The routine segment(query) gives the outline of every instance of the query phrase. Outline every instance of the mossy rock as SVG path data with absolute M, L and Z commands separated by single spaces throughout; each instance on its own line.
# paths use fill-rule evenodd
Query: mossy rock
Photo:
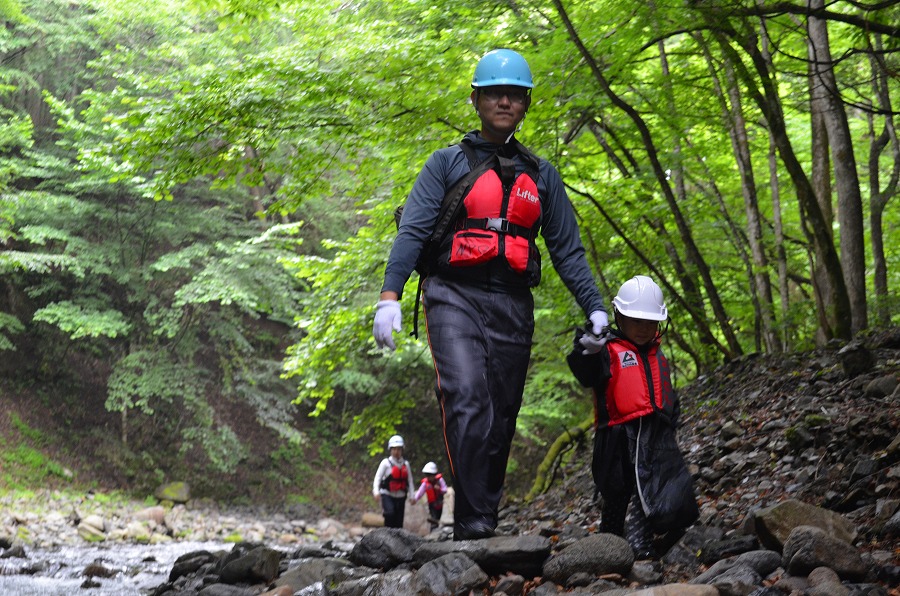
M 816 441 L 814 437 L 806 427 L 802 425 L 796 425 L 785 430 L 785 437 L 793 451 L 797 452 L 808 446 L 812 445 Z
M 161 485 L 156 490 L 154 494 L 157 500 L 183 504 L 190 500 L 190 487 L 188 483 L 181 481 L 176 481 Z
M 809 414 L 804 417 L 804 423 L 807 427 L 812 428 L 824 426 L 830 422 L 830 418 L 826 416 L 819 414 Z

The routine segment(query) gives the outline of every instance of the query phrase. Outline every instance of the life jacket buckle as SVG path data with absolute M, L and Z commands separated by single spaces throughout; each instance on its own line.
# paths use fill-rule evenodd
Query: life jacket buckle
M 510 229 L 510 223 L 508 219 L 500 218 L 487 218 L 485 224 L 485 229 L 491 230 L 502 233 L 508 233 Z

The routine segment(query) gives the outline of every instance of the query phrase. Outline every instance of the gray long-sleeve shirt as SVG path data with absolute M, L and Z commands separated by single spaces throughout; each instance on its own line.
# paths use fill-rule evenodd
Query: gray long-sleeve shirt
M 415 267 L 418 256 L 429 237 L 438 217 L 443 199 L 450 187 L 469 172 L 470 166 L 466 156 L 457 145 L 435 151 L 427 160 L 416 180 L 407 200 L 399 229 L 391 250 L 385 272 L 382 291 L 394 291 L 401 297 L 403 288 Z M 574 213 L 558 171 L 546 160 L 540 158 L 539 175 L 537 185 L 541 206 L 540 232 L 545 241 L 553 266 L 587 317 L 594 311 L 605 309 L 587 261 Z M 474 147 L 479 160 L 484 159 L 498 147 L 483 139 L 476 130 L 465 135 Z M 525 161 L 517 156 L 517 175 L 525 170 Z

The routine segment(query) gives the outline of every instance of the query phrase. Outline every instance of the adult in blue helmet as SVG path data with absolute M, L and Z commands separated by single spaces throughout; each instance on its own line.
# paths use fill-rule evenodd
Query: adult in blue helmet
M 484 54 L 475 69 L 470 97 L 481 127 L 468 133 L 458 144 L 438 150 L 427 159 L 410 192 L 388 260 L 372 329 L 377 346 L 395 349 L 393 332 L 402 330 L 400 300 L 405 285 L 437 223 L 443 200 L 451 188 L 468 174 L 490 165 L 474 182 L 467 179 L 462 207 L 449 233 L 437 249 L 429 252 L 427 272 L 421 287 L 427 333 L 436 373 L 435 389 L 441 408 L 445 443 L 455 495 L 454 538 L 458 540 L 492 537 L 497 525 L 508 457 L 526 380 L 534 328 L 534 303 L 531 290 L 541 279 L 540 254 L 535 239 L 540 232 L 554 266 L 590 322 L 591 334 L 585 334 L 586 349 L 600 350 L 608 317 L 588 264 L 574 214 L 557 169 L 525 148 L 515 136 L 532 102 L 533 77 L 525 59 L 513 50 L 499 49 Z

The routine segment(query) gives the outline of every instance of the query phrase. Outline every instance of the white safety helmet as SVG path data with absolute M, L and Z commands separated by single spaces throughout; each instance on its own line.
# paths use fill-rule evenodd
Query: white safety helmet
M 621 286 L 613 301 L 614 306 L 618 312 L 628 317 L 647 320 L 662 321 L 667 320 L 667 310 L 661 289 L 651 278 L 643 275 L 638 275 L 627 281 Z
M 429 462 L 423 467 L 422 472 L 424 474 L 438 474 L 438 468 L 435 462 Z
M 388 448 L 400 447 L 404 447 L 404 442 L 403 438 L 399 435 L 393 435 L 388 442 Z

